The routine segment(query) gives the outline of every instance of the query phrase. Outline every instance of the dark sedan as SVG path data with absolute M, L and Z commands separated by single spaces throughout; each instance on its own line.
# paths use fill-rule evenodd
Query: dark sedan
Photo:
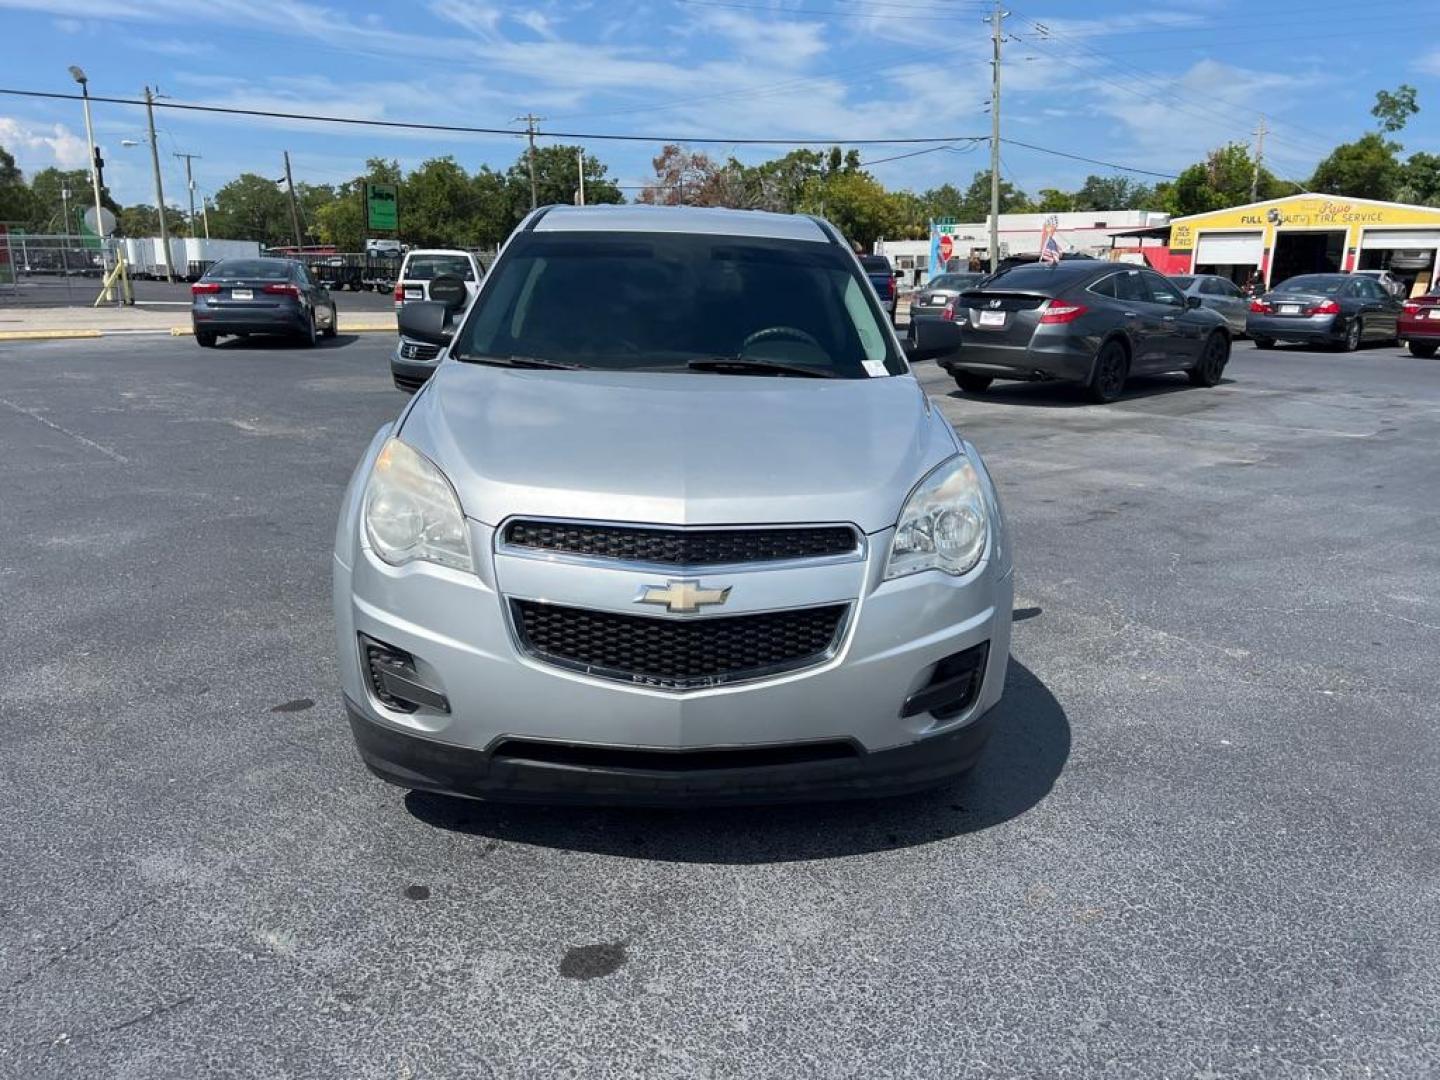
M 1199 306 L 1198 298 L 1187 299 L 1165 278 L 1151 270 L 1095 260 L 1073 260 L 1052 265 L 1028 264 L 1001 271 L 960 296 L 955 324 L 928 322 L 920 326 L 920 345 L 939 346 L 947 335 L 960 347 L 938 361 L 967 393 L 984 392 L 994 379 L 1071 381 L 1082 385 L 1092 400 L 1107 403 L 1119 397 L 1130 375 L 1185 371 L 1195 386 L 1214 386 L 1219 382 L 1229 358 L 1231 339 L 1223 317 Z
M 982 273 L 961 272 L 937 275 L 915 291 L 910 305 L 910 338 L 916 338 L 915 322 L 926 319 L 941 319 L 954 321 L 956 314 L 956 300 L 960 294 L 978 285 L 986 275 Z
M 1258 349 L 1272 348 L 1277 342 L 1322 343 L 1353 352 L 1366 340 L 1390 341 L 1396 338 L 1403 304 L 1374 279 L 1360 274 L 1326 273 L 1291 277 L 1252 302 L 1245 327 Z
M 307 345 L 313 345 L 319 336 L 334 337 L 337 331 L 337 312 L 328 290 L 314 280 L 298 261 L 280 258 L 226 259 L 214 265 L 191 287 L 193 328 L 198 345 L 213 348 L 219 336 L 282 335 L 295 338 Z

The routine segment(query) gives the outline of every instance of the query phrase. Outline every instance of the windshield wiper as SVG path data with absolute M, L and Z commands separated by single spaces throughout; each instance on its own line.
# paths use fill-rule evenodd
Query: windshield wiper
M 538 369 L 578 370 L 583 366 L 534 356 L 518 355 L 504 356 L 480 354 L 465 354 L 456 358 L 463 362 L 497 366 Z
M 738 356 L 693 359 L 686 364 L 687 370 L 706 371 L 727 374 L 768 374 L 820 378 L 836 378 L 840 376 L 826 370 L 761 359 L 748 359 Z

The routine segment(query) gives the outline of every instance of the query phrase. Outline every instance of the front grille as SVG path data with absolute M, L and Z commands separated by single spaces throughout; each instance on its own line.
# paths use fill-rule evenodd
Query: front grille
M 402 345 L 400 350 L 402 358 L 409 361 L 426 362 L 434 360 L 439 355 L 440 347 L 436 345 L 410 341 L 406 341 Z
M 857 533 L 849 526 L 779 527 L 744 529 L 673 529 L 638 526 L 517 520 L 510 523 L 504 533 L 505 544 L 515 547 L 640 563 L 694 567 L 830 557 L 855 553 L 859 547 Z
M 848 605 L 842 604 L 792 610 L 689 620 L 619 614 L 513 599 L 512 614 L 523 649 L 540 659 L 598 676 L 667 689 L 691 689 L 760 677 L 821 662 L 830 654 L 842 632 Z

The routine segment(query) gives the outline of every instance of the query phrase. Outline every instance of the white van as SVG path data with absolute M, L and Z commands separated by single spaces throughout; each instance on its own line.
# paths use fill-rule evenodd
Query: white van
M 384 258 L 399 258 L 403 255 L 405 248 L 398 239 L 386 238 L 366 238 L 365 243 L 365 255 L 370 256 L 376 256 Z

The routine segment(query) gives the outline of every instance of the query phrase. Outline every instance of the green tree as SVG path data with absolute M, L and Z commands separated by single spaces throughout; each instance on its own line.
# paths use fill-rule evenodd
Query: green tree
M 364 184 L 369 183 L 391 183 L 399 187 L 399 223 L 402 236 L 407 220 L 406 201 L 400 166 L 394 159 L 371 158 L 367 160 L 365 173 L 334 188 L 331 200 L 306 212 L 315 239 L 321 243 L 334 245 L 339 251 L 360 252 L 368 235 L 364 199 Z
M 1073 209 L 1083 211 L 1111 211 L 1152 208 L 1154 200 L 1154 190 L 1146 185 L 1122 176 L 1105 177 L 1091 174 L 1073 196 Z
M 1370 112 L 1378 119 L 1380 129 L 1383 133 L 1392 134 L 1401 130 L 1412 116 L 1419 112 L 1416 88 L 1407 84 L 1401 84 L 1394 93 L 1384 90 L 1377 92 L 1375 104 Z
M 252 173 L 243 173 L 216 191 L 210 216 L 212 236 L 234 239 L 255 240 L 267 246 L 294 244 L 287 196 L 272 178 Z
M 932 220 L 942 218 L 960 219 L 967 211 L 964 196 L 954 185 L 947 183 L 937 188 L 928 190 L 920 197 L 925 205 L 928 217 Z
M 976 172 L 963 197 L 961 220 L 968 222 L 984 221 L 989 217 L 991 205 L 991 175 L 988 169 Z M 1002 179 L 999 188 L 999 210 L 1001 214 L 1023 212 L 1029 208 L 1030 202 L 1027 195 L 1007 180 Z
M 1177 216 L 1206 212 L 1251 202 L 1250 191 L 1255 175 L 1255 164 L 1244 143 L 1231 143 L 1210 153 L 1205 162 L 1191 165 L 1173 182 L 1154 189 L 1155 201 L 1163 203 L 1160 207 Z M 1262 166 L 1256 186 L 1256 199 L 1261 200 L 1274 198 L 1287 191 L 1287 187 Z
M 834 224 L 849 241 L 860 249 L 869 250 L 878 238 L 902 236 L 904 223 L 895 204 L 880 183 L 866 172 L 842 170 L 837 173 L 812 178 L 801 201 L 801 210 L 821 215 Z
M 556 145 L 536 148 L 535 153 L 535 170 L 538 206 L 574 202 L 579 183 L 577 146 Z M 617 185 L 609 178 L 607 167 L 591 154 L 583 156 L 586 204 L 617 204 L 625 201 Z M 523 152 L 506 173 L 506 184 L 509 195 L 511 227 L 522 219 L 532 206 L 528 154 Z
M 63 170 L 51 166 L 34 174 L 30 181 L 31 207 L 30 232 L 65 232 L 62 224 L 64 199 L 61 191 L 69 190 L 69 203 L 72 219 L 69 225 L 69 232 L 78 233 L 85 210 L 93 206 L 93 189 L 90 171 L 86 169 Z M 101 189 L 101 204 L 118 216 L 122 208 L 112 197 L 107 186 Z
M 0 147 L 0 222 L 19 226 L 28 223 L 33 213 L 32 194 L 13 156 L 4 147 Z
M 1397 201 L 1440 207 L 1440 155 L 1418 152 L 1411 155 L 1401 168 L 1400 182 L 1395 197 Z
M 471 202 L 472 194 L 470 177 L 451 155 L 427 160 L 405 177 L 402 234 L 413 245 L 427 247 L 472 246 L 475 242 Z
M 1050 213 L 1057 213 L 1068 212 L 1076 209 L 1074 195 L 1055 188 L 1041 189 L 1034 204 L 1034 208 L 1037 212 Z
M 1402 181 L 1402 170 L 1396 156 L 1398 144 L 1387 140 L 1379 133 L 1371 132 L 1352 142 L 1339 145 L 1317 166 L 1310 185 L 1313 191 L 1356 198 L 1393 200 Z

